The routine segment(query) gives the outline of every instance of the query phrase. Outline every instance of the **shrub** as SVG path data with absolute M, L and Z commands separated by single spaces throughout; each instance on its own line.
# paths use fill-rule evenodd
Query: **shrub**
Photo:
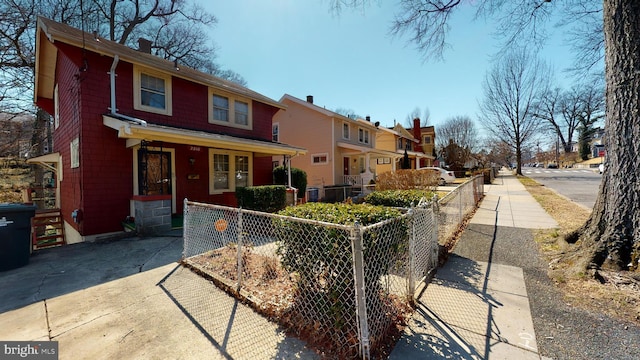
M 435 190 L 435 188 L 439 181 L 439 175 L 432 171 L 410 169 L 406 170 L 398 170 L 394 172 L 386 172 L 378 175 L 376 185 L 376 190 L 395 190 L 400 189 L 404 190 L 419 189 Z
M 235 194 L 239 206 L 245 209 L 261 211 L 273 213 L 286 207 L 286 190 L 285 186 L 279 185 L 270 185 L 266 186 L 242 187 L 237 187 Z
M 298 189 L 299 197 L 303 197 L 306 192 L 307 182 L 307 176 L 306 172 L 300 169 L 296 168 L 291 168 L 291 178 L 292 186 Z M 273 171 L 274 184 L 279 185 L 287 185 L 288 181 L 288 177 L 287 168 L 282 166 L 277 166 Z
M 375 191 L 367 195 L 364 199 L 365 202 L 374 205 L 378 205 L 394 207 L 410 207 L 413 205 L 418 205 L 422 198 L 429 200 L 435 195 L 434 191 L 413 189 L 414 190 L 391 190 Z
M 297 289 L 293 305 L 285 316 L 285 321 L 296 328 L 298 332 L 315 334 L 316 338 L 322 334 L 328 338 L 315 340 L 322 342 L 339 342 L 346 338 L 356 338 L 358 331 L 354 316 L 355 302 L 355 289 L 353 277 L 353 264 L 350 232 L 346 229 L 282 219 L 274 219 L 278 245 L 278 253 L 285 269 L 297 276 Z M 407 226 L 405 222 L 399 219 L 363 233 L 363 244 L 365 264 L 375 264 L 367 267 L 365 281 L 367 292 L 367 308 L 375 313 L 386 314 L 393 314 L 395 310 L 388 305 L 381 297 L 383 293 L 380 280 L 382 276 L 389 273 L 390 266 L 386 261 L 405 251 L 408 243 Z M 281 215 L 346 225 L 350 225 L 357 221 L 364 226 L 400 216 L 400 210 L 371 204 L 317 203 L 308 203 L 295 207 L 289 207 L 279 212 Z M 390 237 L 391 233 L 404 235 Z M 314 327 L 308 329 L 305 324 Z

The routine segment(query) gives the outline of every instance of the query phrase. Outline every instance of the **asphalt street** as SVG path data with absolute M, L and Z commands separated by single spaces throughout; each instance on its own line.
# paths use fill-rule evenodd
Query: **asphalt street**
M 602 175 L 598 173 L 597 169 L 559 169 L 531 168 L 527 167 L 522 170 L 524 175 L 531 178 L 562 195 L 587 208 L 592 209 L 595 203 L 602 177 Z

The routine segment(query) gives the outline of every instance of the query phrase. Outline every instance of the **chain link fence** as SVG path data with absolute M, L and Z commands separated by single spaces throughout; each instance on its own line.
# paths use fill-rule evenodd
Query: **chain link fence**
M 438 264 L 439 243 L 451 235 L 442 235 L 441 231 L 448 231 L 456 217 L 461 219 L 472 210 L 482 194 L 482 176 L 464 184 L 451 196 L 446 196 L 437 203 L 424 203 L 404 211 L 401 216 L 370 225 L 342 225 L 188 201 L 184 202 L 184 238 L 183 265 L 208 280 L 267 318 L 279 323 L 289 333 L 295 335 L 324 356 L 331 358 L 382 358 L 394 345 L 387 342 L 398 334 L 399 325 L 411 315 L 415 291 L 423 285 Z M 248 344 L 256 341 L 255 335 L 246 339 Z
M 451 246 L 451 242 L 456 236 L 461 229 L 461 225 L 470 214 L 474 211 L 484 192 L 484 176 L 478 175 L 456 188 L 445 196 L 438 200 L 439 209 L 437 210 L 438 216 L 438 240 L 439 244 L 447 248 Z

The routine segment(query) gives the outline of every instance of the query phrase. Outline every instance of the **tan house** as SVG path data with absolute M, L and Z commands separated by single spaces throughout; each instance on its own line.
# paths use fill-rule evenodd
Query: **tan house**
M 367 186 L 374 178 L 378 159 L 390 158 L 396 160 L 399 155 L 394 151 L 376 149 L 376 141 L 380 123 L 373 123 L 367 119 L 352 119 L 314 104 L 312 96 L 307 96 L 306 101 L 285 93 L 280 101 L 287 111 L 278 111 L 274 117 L 272 126 L 273 140 L 294 146 L 299 145 L 307 149 L 307 153 L 291 158 L 291 166 L 305 171 L 307 175 L 307 189 L 317 188 L 319 199 L 325 198 L 326 190 L 337 186 L 350 184 L 356 194 L 367 190 Z M 283 157 L 273 156 L 273 166 L 282 165 L 285 160 Z
M 405 150 L 410 162 L 410 168 L 414 169 L 418 168 L 420 164 L 428 163 L 433 157 L 431 153 L 427 154 L 423 153 L 419 146 L 420 140 L 416 139 L 411 133 L 399 124 L 397 124 L 392 128 L 380 128 L 376 137 L 376 148 L 379 150 L 393 152 L 397 155 L 394 157 L 378 158 L 376 162 L 376 173 L 380 174 L 398 169 L 402 169 L 402 163 Z

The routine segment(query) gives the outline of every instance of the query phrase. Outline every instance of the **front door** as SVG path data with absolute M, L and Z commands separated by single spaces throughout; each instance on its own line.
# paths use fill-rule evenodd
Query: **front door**
M 138 183 L 139 187 L 138 192 L 141 195 L 172 195 L 171 158 L 171 152 L 166 152 L 140 149 L 138 153 L 139 178 Z
M 343 157 L 343 176 L 344 174 L 346 176 L 350 174 L 349 168 L 350 166 L 350 158 L 348 157 Z

